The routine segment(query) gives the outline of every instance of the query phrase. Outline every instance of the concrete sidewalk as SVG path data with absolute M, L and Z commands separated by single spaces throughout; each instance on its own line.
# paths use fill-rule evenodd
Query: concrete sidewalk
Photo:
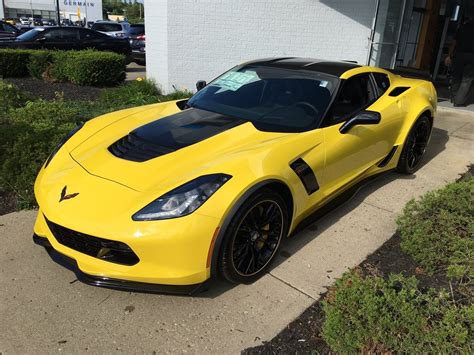
M 364 186 L 357 195 L 313 225 L 309 226 L 283 245 L 283 251 L 269 274 L 252 285 L 230 287 L 222 285 L 199 297 L 182 297 L 121 292 L 87 286 L 75 281 L 74 275 L 53 262 L 42 248 L 33 245 L 31 237 L 36 211 L 29 211 L 0 216 L 0 239 L 2 243 L 0 254 L 0 353 L 48 353 L 60 351 L 68 353 L 109 353 L 115 351 L 138 353 L 205 353 L 236 353 L 245 347 L 254 346 L 270 339 L 318 298 L 321 292 L 346 270 L 358 264 L 385 242 L 396 231 L 395 218 L 407 201 L 411 198 L 455 180 L 473 162 L 474 148 L 474 114 L 467 112 L 443 109 L 438 114 L 433 135 L 424 166 L 413 176 L 405 176 L 389 173 Z

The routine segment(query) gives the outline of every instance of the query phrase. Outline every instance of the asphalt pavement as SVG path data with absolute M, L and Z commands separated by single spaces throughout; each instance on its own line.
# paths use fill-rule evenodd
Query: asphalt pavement
M 270 339 L 309 306 L 346 270 L 357 265 L 392 236 L 396 229 L 395 218 L 408 200 L 453 181 L 473 163 L 474 143 L 474 113 L 465 111 L 440 109 L 423 167 L 414 176 L 402 176 L 391 172 L 362 187 L 354 197 L 315 223 L 308 226 L 283 245 L 283 251 L 269 273 L 252 285 L 231 286 L 222 284 L 197 297 L 190 297 L 132 293 L 87 286 L 77 281 L 74 274 L 53 262 L 43 249 L 33 244 L 31 238 L 36 211 L 23 211 L 0 216 L 0 328 L 0 354 L 51 353 L 108 353 L 116 351 L 131 353 L 237 353 L 243 348 L 256 345 Z

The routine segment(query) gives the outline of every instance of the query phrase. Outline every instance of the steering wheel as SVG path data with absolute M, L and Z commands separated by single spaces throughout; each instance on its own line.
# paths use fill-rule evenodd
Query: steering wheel
M 295 104 L 295 107 L 300 107 L 310 116 L 318 117 L 319 111 L 316 107 L 311 104 L 307 102 L 303 102 L 303 101 Z

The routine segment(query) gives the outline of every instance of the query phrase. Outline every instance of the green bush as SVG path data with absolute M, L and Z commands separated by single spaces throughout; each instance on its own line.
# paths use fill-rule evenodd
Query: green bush
M 39 79 L 45 78 L 50 80 L 67 81 L 80 85 L 103 86 L 113 86 L 122 83 L 125 79 L 126 75 L 125 70 L 125 56 L 115 53 L 90 50 L 78 51 L 44 51 L 9 49 L 2 49 L 0 52 L 0 75 L 4 77 L 20 77 L 30 75 Z
M 30 75 L 38 79 L 43 79 L 43 73 L 47 72 L 48 68 L 51 64 L 53 55 L 50 51 L 42 50 L 35 51 L 31 51 L 27 64 L 27 68 Z
M 326 316 L 323 326 L 322 336 L 330 347 L 337 353 L 384 352 L 407 353 L 456 353 L 461 352 L 470 353 L 474 350 L 472 342 L 473 337 L 474 307 L 454 307 L 450 304 L 448 295 L 444 292 L 437 292 L 431 289 L 426 292 L 420 292 L 415 278 L 405 278 L 400 275 L 392 275 L 388 280 L 378 277 L 362 277 L 354 273 L 349 273 L 336 282 L 335 291 L 327 296 L 322 305 Z
M 161 96 L 159 99 L 160 102 L 163 102 L 175 100 L 180 100 L 190 98 L 193 94 L 192 92 L 185 90 L 177 90 L 169 94 Z
M 10 109 L 17 108 L 23 106 L 28 100 L 28 96 L 21 91 L 18 87 L 12 84 L 6 82 L 0 79 L 0 123 L 6 121 L 7 114 Z
M 20 208 L 30 208 L 35 206 L 35 201 L 33 193 L 33 187 L 36 176 L 41 166 L 54 148 L 65 134 L 75 127 L 77 122 L 81 121 L 81 114 L 77 107 L 72 106 L 67 102 L 59 99 L 50 102 L 42 100 L 28 102 L 25 107 L 9 110 L 9 124 L 0 126 L 0 186 L 6 190 L 15 192 L 18 198 Z
M 459 279 L 467 277 L 474 281 L 474 205 L 473 200 L 474 180 L 472 176 L 463 181 L 450 184 L 440 190 L 427 193 L 419 201 L 412 200 L 407 204 L 397 222 L 402 240 L 401 245 L 403 250 L 410 254 L 425 270 L 431 273 L 439 271 L 447 271 L 449 277 Z
M 113 86 L 122 83 L 125 79 L 126 75 L 125 70 L 126 70 L 125 57 L 116 53 L 95 51 L 91 50 L 86 51 L 68 52 L 68 62 L 65 70 L 68 81 L 79 85 L 102 86 Z
M 30 50 L 4 49 L 0 49 L 0 76 L 5 77 L 21 77 L 28 76 L 29 74 L 27 66 L 31 52 Z
M 161 95 L 161 91 L 157 89 L 156 85 L 153 81 L 147 80 L 137 80 L 128 82 L 116 88 L 104 90 L 101 95 L 100 101 L 106 105 L 111 107 L 115 107 L 133 105 L 133 106 L 150 104 L 158 102 L 158 96 Z

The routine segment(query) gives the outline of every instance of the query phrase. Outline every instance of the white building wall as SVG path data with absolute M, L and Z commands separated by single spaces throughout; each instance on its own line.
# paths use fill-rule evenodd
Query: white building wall
M 193 90 L 196 80 L 201 79 L 209 81 L 227 69 L 244 61 L 263 57 L 292 56 L 310 57 L 337 60 L 354 60 L 364 64 L 367 58 L 368 42 L 374 10 L 374 0 L 211 0 L 146 0 L 147 52 L 147 76 L 157 81 L 165 91 L 171 91 L 175 88 Z
M 0 1 L 0 19 L 4 18 L 5 17 L 4 15 L 3 6 L 1 5 L 3 5 Z

